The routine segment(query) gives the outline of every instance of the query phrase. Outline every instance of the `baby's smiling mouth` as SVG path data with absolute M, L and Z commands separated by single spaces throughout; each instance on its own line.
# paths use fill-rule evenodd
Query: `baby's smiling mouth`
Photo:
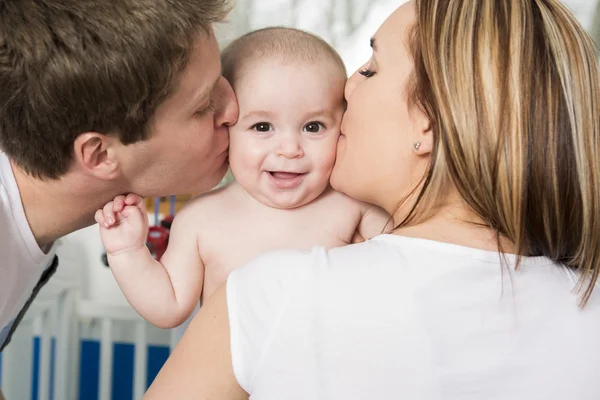
M 287 172 L 283 171 L 268 171 L 269 174 L 273 177 L 277 179 L 285 180 L 289 179 L 293 179 L 306 174 L 304 173 Z
M 297 188 L 304 180 L 307 173 L 303 173 L 284 171 L 265 171 L 268 173 L 269 179 L 276 188 L 284 190 L 289 190 Z

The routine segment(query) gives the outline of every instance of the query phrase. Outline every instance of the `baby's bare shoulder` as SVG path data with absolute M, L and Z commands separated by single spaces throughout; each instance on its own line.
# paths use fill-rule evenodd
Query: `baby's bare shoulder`
M 320 204 L 323 207 L 325 207 L 338 210 L 345 213 L 361 213 L 364 207 L 365 207 L 365 203 L 357 200 L 343 193 L 336 191 L 330 187 L 327 191 L 322 194 Z
M 321 194 L 321 196 L 308 205 L 309 209 L 305 211 L 311 216 L 306 219 L 310 221 L 320 220 L 323 225 L 334 224 L 341 227 L 346 227 L 343 229 L 353 229 L 357 226 L 361 219 L 363 214 L 361 203 L 350 197 L 342 193 L 336 191 L 332 189 L 328 189 L 327 191 Z M 350 226 L 353 228 L 346 228 Z
M 238 198 L 236 183 L 231 184 L 215 189 L 197 196 L 188 202 L 177 214 L 176 218 L 189 220 L 196 224 L 201 222 L 203 226 L 210 224 L 212 220 L 222 219 L 228 210 L 236 207 L 236 202 Z

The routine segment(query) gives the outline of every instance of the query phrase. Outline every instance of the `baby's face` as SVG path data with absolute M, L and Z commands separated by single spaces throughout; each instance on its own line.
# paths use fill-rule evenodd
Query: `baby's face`
M 335 159 L 341 120 L 344 109 L 343 93 L 345 80 L 332 66 L 306 63 L 294 63 L 284 64 L 277 60 L 259 60 L 245 68 L 235 85 L 240 111 L 238 122 L 230 128 L 229 162 L 236 181 L 252 196 L 268 206 L 287 209 L 302 206 L 317 198 L 329 185 L 329 179 Z

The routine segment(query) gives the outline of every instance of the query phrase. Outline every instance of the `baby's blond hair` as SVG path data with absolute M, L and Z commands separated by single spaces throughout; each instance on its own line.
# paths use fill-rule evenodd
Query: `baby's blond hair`
M 341 78 L 346 79 L 347 73 L 343 60 L 333 47 L 317 35 L 293 28 L 283 27 L 269 27 L 250 32 L 234 40 L 221 53 L 222 75 L 234 86 L 243 68 L 253 61 L 277 57 L 284 63 L 298 61 L 312 63 L 327 63 L 334 67 L 340 74 Z

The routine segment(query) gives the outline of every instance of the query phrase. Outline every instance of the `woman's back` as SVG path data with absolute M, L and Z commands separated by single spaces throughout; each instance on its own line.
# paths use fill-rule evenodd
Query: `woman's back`
M 272 253 L 258 259 L 250 267 L 234 272 L 228 283 L 228 297 L 233 368 L 240 385 L 256 399 L 456 399 L 557 399 L 600 400 L 600 359 L 596 344 L 600 331 L 600 298 L 596 291 L 582 311 L 578 306 L 578 295 L 573 292 L 578 278 L 545 258 L 524 258 L 518 271 L 513 270 L 514 257 L 509 255 L 504 266 L 496 253 L 437 242 L 383 234 L 368 242 L 328 251 L 318 248 L 311 253 L 285 252 Z

